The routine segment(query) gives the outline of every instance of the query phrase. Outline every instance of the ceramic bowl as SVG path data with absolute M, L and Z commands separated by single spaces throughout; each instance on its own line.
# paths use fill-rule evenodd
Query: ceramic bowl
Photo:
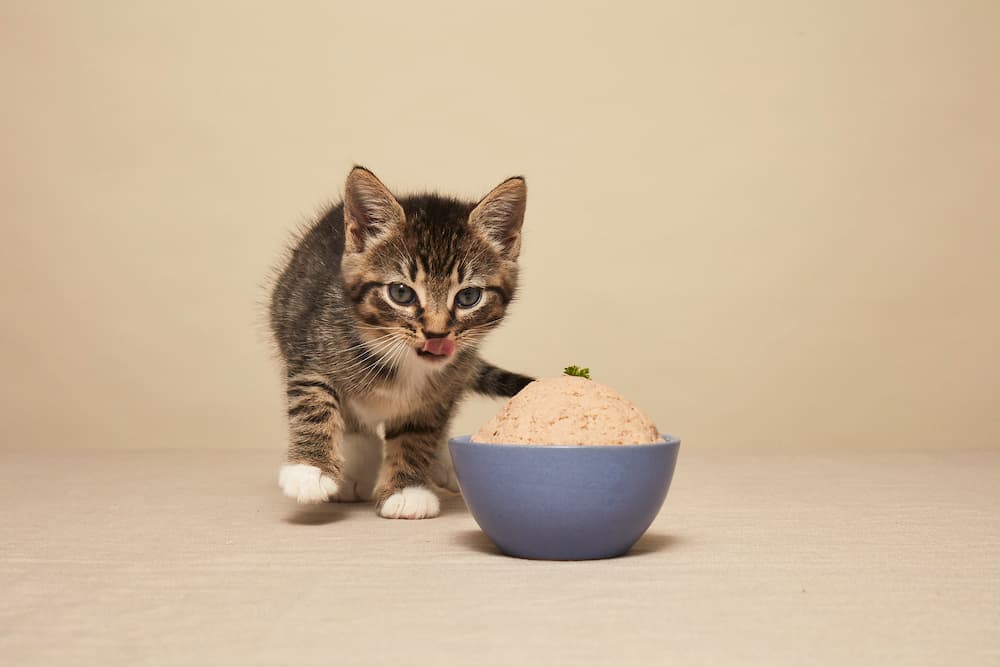
M 515 557 L 552 560 L 580 560 L 616 557 L 625 554 L 646 531 L 662 507 L 673 476 L 681 440 L 665 434 L 661 442 L 652 444 L 564 446 L 488 444 L 472 442 L 467 435 L 449 440 L 456 475 L 473 518 L 503 553 Z

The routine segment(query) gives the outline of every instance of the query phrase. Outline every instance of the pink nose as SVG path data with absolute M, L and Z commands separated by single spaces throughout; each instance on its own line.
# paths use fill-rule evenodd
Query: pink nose
M 439 356 L 449 356 L 453 354 L 455 350 L 455 344 L 454 340 L 447 338 L 433 338 L 425 341 L 422 351 Z

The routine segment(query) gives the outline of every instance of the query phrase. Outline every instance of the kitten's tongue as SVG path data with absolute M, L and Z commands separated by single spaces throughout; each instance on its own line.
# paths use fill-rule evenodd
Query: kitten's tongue
M 443 356 L 449 356 L 453 354 L 455 350 L 455 344 L 454 340 L 447 338 L 434 338 L 426 340 L 423 347 L 423 351 L 434 355 Z

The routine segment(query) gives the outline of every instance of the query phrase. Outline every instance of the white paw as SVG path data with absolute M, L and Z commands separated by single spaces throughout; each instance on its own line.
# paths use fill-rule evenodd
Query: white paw
M 337 494 L 338 485 L 334 479 L 324 473 L 318 467 L 305 464 L 286 464 L 281 467 L 279 475 L 279 485 L 285 495 L 304 504 L 314 504 L 328 501 Z
M 430 490 L 421 486 L 407 487 L 387 498 L 380 508 L 379 513 L 383 518 L 404 519 L 419 519 L 435 517 L 440 514 L 440 505 L 438 497 Z

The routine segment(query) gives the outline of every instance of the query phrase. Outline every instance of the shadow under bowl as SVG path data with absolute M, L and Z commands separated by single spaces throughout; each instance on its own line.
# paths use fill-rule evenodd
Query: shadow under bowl
M 465 499 L 473 518 L 504 554 L 521 558 L 555 560 L 582 560 L 608 558 L 624 555 L 649 527 L 665 501 L 675 467 L 681 440 L 665 434 L 662 442 L 642 445 L 609 445 L 565 446 L 489 444 L 472 442 L 469 435 L 450 439 L 449 443 L 456 474 Z

